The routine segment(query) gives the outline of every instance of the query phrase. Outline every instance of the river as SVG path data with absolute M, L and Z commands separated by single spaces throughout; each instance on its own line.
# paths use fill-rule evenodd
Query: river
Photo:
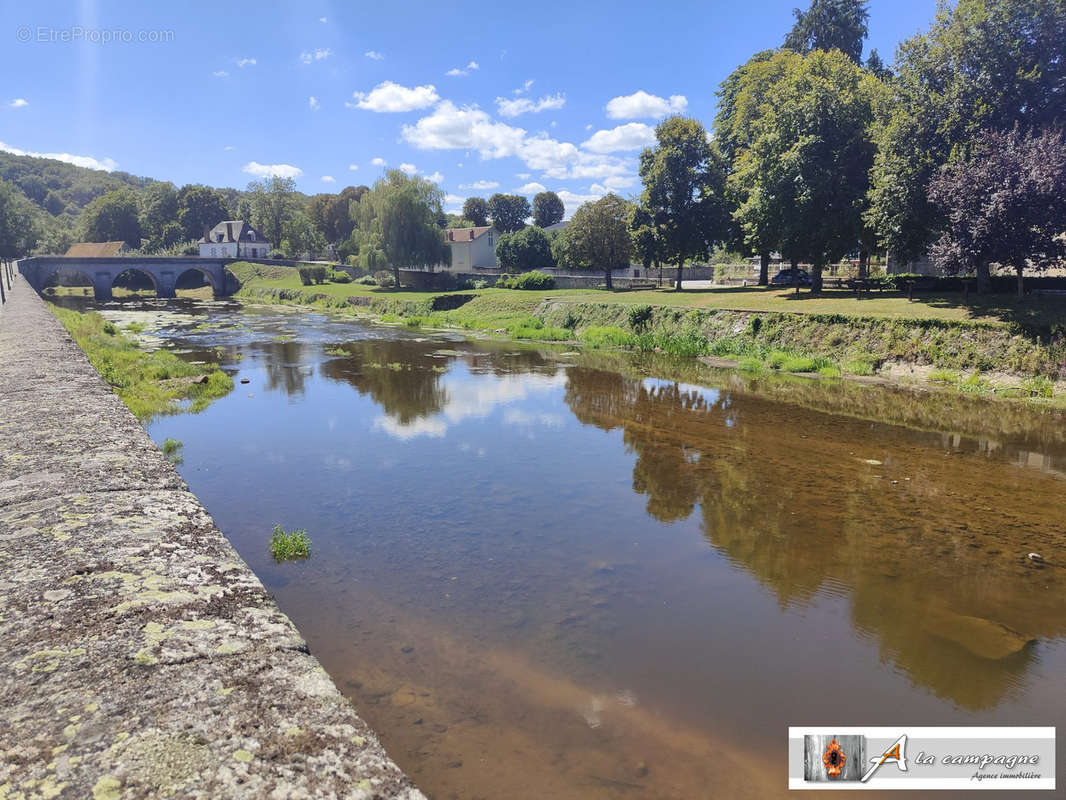
M 147 425 L 153 439 L 183 442 L 179 471 L 397 761 L 432 798 L 674 798 L 783 796 L 786 784 L 785 745 L 788 725 L 1056 725 L 1066 720 L 1066 570 L 1063 566 L 1066 429 L 1061 416 L 979 399 L 804 379 L 752 378 L 691 363 L 487 341 L 367 323 L 296 308 L 154 300 L 107 304 L 98 310 L 117 323 L 148 322 L 144 337 L 194 360 L 216 360 L 246 383 L 198 415 L 161 416 Z M 274 564 L 266 546 L 275 523 L 310 534 L 313 555 L 305 562 Z

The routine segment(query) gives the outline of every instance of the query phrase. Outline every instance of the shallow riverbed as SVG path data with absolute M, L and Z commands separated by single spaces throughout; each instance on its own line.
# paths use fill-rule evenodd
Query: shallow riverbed
M 339 686 L 378 732 L 392 756 L 432 798 L 763 797 L 785 795 L 784 746 L 788 725 L 1054 725 L 1066 719 L 1066 430 L 1059 416 L 1001 403 L 806 380 L 754 379 L 677 362 L 572 352 L 379 326 L 299 309 L 153 300 L 105 305 L 98 310 L 119 323 L 146 321 L 145 341 L 175 349 L 191 360 L 217 360 L 247 382 L 200 414 L 160 418 L 148 425 L 153 438 L 183 441 L 181 473 L 238 550 L 277 597 Z M 274 523 L 309 531 L 313 554 L 307 562 L 274 565 L 266 546 Z

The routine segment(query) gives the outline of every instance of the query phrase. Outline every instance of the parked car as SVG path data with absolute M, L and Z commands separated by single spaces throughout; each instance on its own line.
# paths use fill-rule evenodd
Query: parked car
M 811 286 L 811 281 L 810 275 L 803 269 L 789 269 L 780 270 L 770 282 L 770 286 Z

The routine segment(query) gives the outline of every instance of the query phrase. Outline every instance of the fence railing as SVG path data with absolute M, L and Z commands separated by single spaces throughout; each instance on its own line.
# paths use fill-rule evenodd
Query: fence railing
M 12 289 L 13 273 L 13 262 L 5 258 L 0 258 L 0 305 L 6 304 L 9 295 Z M 5 278 L 6 280 L 6 290 L 5 287 Z

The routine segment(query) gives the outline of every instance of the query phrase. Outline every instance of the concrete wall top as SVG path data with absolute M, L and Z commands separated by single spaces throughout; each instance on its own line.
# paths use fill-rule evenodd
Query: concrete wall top
M 17 277 L 12 295 L 0 316 L 0 613 L 0 797 L 184 798 L 425 798 L 385 753 L 378 740 L 331 681 L 296 630 L 141 427 L 22 277 Z

